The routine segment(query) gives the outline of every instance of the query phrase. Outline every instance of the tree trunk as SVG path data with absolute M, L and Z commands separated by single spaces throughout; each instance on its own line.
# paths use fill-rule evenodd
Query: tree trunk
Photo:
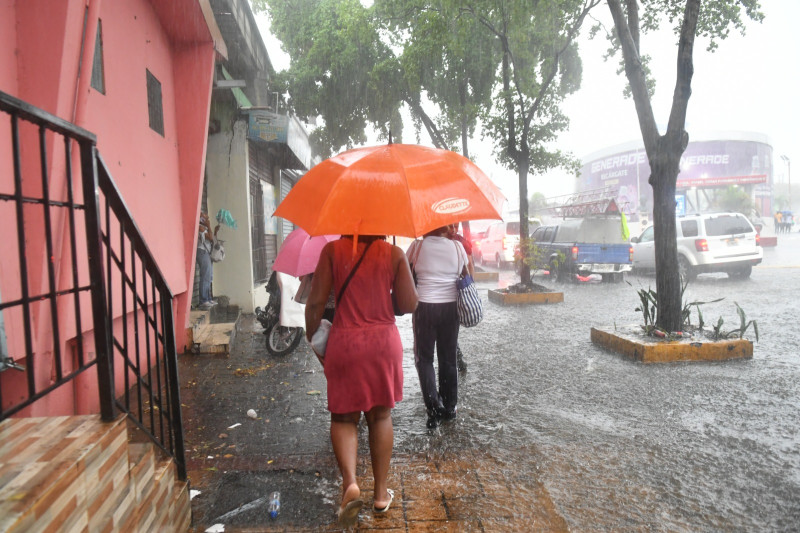
M 462 112 L 461 117 L 462 141 L 462 155 L 469 159 L 468 142 L 468 136 L 467 119 L 465 111 L 466 107 L 465 95 L 462 92 L 461 107 Z M 469 221 L 463 221 L 462 224 L 464 238 L 469 242 L 471 242 L 471 233 Z
M 645 74 L 639 53 L 639 20 L 637 0 L 626 0 L 627 18 L 619 0 L 607 0 L 623 52 L 626 76 L 632 91 L 644 143 L 651 169 L 650 183 L 653 189 L 656 266 L 657 314 L 656 325 L 667 332 L 681 331 L 682 326 L 682 299 L 676 240 L 675 193 L 680 157 L 688 144 L 688 135 L 684 129 L 693 73 L 693 46 L 701 0 L 686 0 L 678 47 L 677 76 L 667 131 L 663 137 L 659 135 L 652 109 Z
M 526 250 L 526 245 L 529 233 L 528 226 L 528 215 L 529 211 L 527 198 L 528 192 L 527 181 L 530 162 L 530 156 L 527 147 L 527 143 L 524 139 L 521 144 L 520 156 L 517 161 L 519 185 L 519 215 L 520 221 L 520 250 Z M 530 269 L 522 265 L 520 269 L 520 282 L 524 285 L 530 285 L 531 281 L 531 276 Z
M 682 150 L 676 153 L 662 143 L 657 156 L 650 160 L 651 170 L 650 183 L 653 189 L 654 203 L 653 213 L 654 217 L 657 304 L 657 314 L 656 325 L 661 329 L 668 332 L 680 331 L 682 327 L 682 306 L 681 283 L 678 267 L 678 258 L 676 237 L 675 198 L 676 183 L 679 167 L 679 161 Z

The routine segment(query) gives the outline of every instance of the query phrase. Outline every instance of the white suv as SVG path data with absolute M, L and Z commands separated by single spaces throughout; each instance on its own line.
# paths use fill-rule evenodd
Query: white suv
M 753 266 L 762 262 L 763 250 L 760 245 L 760 237 L 749 220 L 740 213 L 726 212 L 724 213 L 683 215 L 676 219 L 676 227 L 679 267 L 682 279 L 693 280 L 699 273 L 725 272 L 732 278 L 746 278 L 750 276 Z M 638 237 L 632 238 L 633 248 L 633 268 L 637 271 L 655 271 L 654 227 L 650 226 Z
M 487 229 L 484 236 L 480 242 L 480 252 L 481 264 L 493 263 L 498 269 L 504 264 L 513 264 L 515 257 L 515 251 L 519 244 L 520 236 L 520 226 L 519 221 L 505 221 L 491 224 Z

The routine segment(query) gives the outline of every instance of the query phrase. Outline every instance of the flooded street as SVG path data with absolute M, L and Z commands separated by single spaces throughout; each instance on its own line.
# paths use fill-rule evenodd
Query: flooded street
M 689 300 L 725 300 L 701 307 L 707 326 L 723 316 L 726 331 L 740 326 L 734 301 L 758 324 L 760 336 L 752 360 L 717 363 L 640 365 L 596 347 L 590 342 L 589 327 L 641 324 L 636 288 L 655 286 L 655 277 L 631 276 L 622 284 L 589 283 L 556 285 L 565 293 L 565 303 L 546 306 L 502 307 L 485 301 L 485 318 L 477 328 L 460 331 L 460 345 L 470 366 L 460 385 L 459 420 L 431 433 L 427 430 L 411 348 L 410 318 L 398 319 L 406 348 L 405 367 L 405 398 L 394 411 L 396 451 L 401 454 L 458 454 L 460 450 L 479 450 L 502 466 L 496 475 L 524 487 L 527 480 L 541 482 L 571 529 L 686 531 L 796 530 L 800 521 L 800 417 L 800 364 L 797 295 L 800 291 L 800 233 L 780 237 L 780 247 L 765 249 L 765 260 L 746 281 L 729 280 L 726 275 L 702 275 L 686 290 Z M 502 271 L 500 285 L 514 282 L 512 271 Z M 480 283 L 481 288 L 493 288 L 496 283 Z
M 397 509 L 387 521 L 375 520 L 370 512 L 361 513 L 362 526 L 375 529 L 486 531 L 797 531 L 800 520 L 800 362 L 797 295 L 800 291 L 800 233 L 781 237 L 779 247 L 765 249 L 765 259 L 748 280 L 729 280 L 726 275 L 702 275 L 689 286 L 687 297 L 694 300 L 726 299 L 702 308 L 707 325 L 723 316 L 725 331 L 739 327 L 735 301 L 758 323 L 760 335 L 751 360 L 711 363 L 640 364 L 592 345 L 590 327 L 641 324 L 636 288 L 655 285 L 654 277 L 629 276 L 628 283 L 553 284 L 566 295 L 562 304 L 505 308 L 486 301 L 486 290 L 516 282 L 513 271 L 502 270 L 500 282 L 479 283 L 485 303 L 485 319 L 476 328 L 461 330 L 460 343 L 469 367 L 460 384 L 458 420 L 429 431 L 412 354 L 410 315 L 398 320 L 404 344 L 404 398 L 393 411 L 395 443 L 390 480 L 398 495 Z M 202 495 L 193 501 L 193 520 L 198 532 L 215 523 L 266 530 L 315 531 L 329 527 L 337 504 L 340 479 L 330 445 L 325 377 L 306 342 L 284 358 L 268 355 L 260 329 L 250 317 L 250 332 L 240 332 L 232 357 L 181 357 L 190 477 Z M 371 480 L 366 425 L 362 424 L 359 440 L 360 480 L 369 492 Z M 284 494 L 280 521 L 269 521 L 264 497 L 275 489 Z M 252 407 L 259 415 L 254 421 L 244 413 Z

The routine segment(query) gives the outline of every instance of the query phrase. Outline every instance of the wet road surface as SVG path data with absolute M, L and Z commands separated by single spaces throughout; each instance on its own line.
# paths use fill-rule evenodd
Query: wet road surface
M 765 259 L 748 280 L 729 280 L 724 274 L 702 275 L 687 289 L 687 299 L 704 301 L 724 297 L 723 301 L 701 307 L 707 325 L 722 317 L 728 330 L 739 326 L 734 301 L 759 325 L 753 360 L 716 363 L 637 364 L 592 345 L 588 328 L 641 323 L 636 288 L 656 285 L 654 277 L 630 276 L 627 283 L 553 284 L 565 293 L 565 302 L 548 306 L 500 307 L 485 300 L 485 318 L 478 327 L 461 331 L 460 344 L 470 368 L 461 379 L 458 420 L 428 431 L 411 350 L 410 317 L 397 319 L 406 349 L 404 399 L 394 411 L 395 453 L 389 485 L 400 489 L 388 517 L 373 517 L 371 511 L 362 511 L 360 525 L 365 529 L 503 531 L 513 530 L 728 531 L 793 531 L 800 522 L 800 418 L 800 358 L 798 320 L 800 313 L 800 233 L 780 237 L 778 247 L 765 249 Z M 329 443 L 324 376 L 306 344 L 282 360 L 267 355 L 257 323 L 245 316 L 231 358 L 181 355 L 181 376 L 191 483 L 202 493 L 193 500 L 194 525 L 198 532 L 215 523 L 225 523 L 227 530 L 333 530 L 333 516 L 339 497 L 338 473 Z M 366 427 L 361 431 L 359 477 L 368 505 L 371 501 Z M 264 499 L 274 490 L 282 491 L 282 514 L 271 522 Z M 514 283 L 514 272 L 502 270 L 500 282 L 478 284 L 483 290 Z M 250 407 L 259 413 L 255 421 L 244 414 Z

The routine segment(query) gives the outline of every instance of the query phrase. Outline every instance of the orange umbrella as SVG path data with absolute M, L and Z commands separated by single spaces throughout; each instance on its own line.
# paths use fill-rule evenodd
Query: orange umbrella
M 505 198 L 496 185 L 470 160 L 452 151 L 407 144 L 389 144 L 346 151 L 315 166 L 301 178 L 278 207 L 273 215 L 287 219 L 306 230 L 311 235 L 340 234 L 371 235 L 388 235 L 417 237 L 439 227 L 462 221 L 499 218 Z

